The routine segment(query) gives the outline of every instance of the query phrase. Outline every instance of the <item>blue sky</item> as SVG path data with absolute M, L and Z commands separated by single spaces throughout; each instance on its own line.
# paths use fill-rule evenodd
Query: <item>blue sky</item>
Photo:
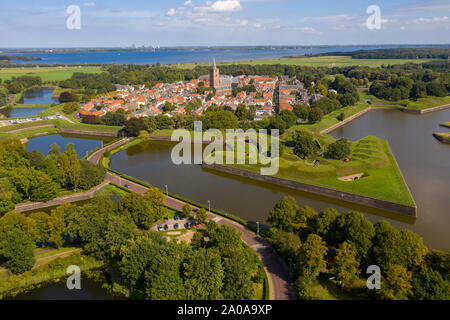
M 0 48 L 13 47 L 74 47 L 127 46 L 134 44 L 139 46 L 250 45 L 314 45 L 379 44 L 409 44 L 450 43 L 450 0 L 245 0 L 168 0 L 164 1 L 146 0 L 85 0 L 18 0 L 0 2 Z M 66 10 L 69 5 L 78 5 L 81 10 L 81 30 L 69 30 L 66 26 L 67 15 Z M 378 5 L 381 10 L 381 30 L 369 30 L 365 24 L 369 15 L 365 12 L 370 5 Z

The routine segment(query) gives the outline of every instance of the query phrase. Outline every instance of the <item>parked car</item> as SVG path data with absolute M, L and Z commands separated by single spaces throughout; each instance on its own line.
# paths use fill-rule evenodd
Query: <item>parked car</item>
M 177 215 L 175 215 L 174 218 L 174 220 L 177 220 L 175 221 L 179 220 L 179 216 Z
M 159 232 L 163 231 L 163 226 L 161 225 L 158 226 L 158 231 L 161 231 Z
M 167 224 L 165 225 L 164 226 L 164 230 L 166 230 L 166 232 L 169 228 Z
M 200 225 L 200 224 L 197 220 L 193 220 L 191 223 L 191 227 L 194 228 L 201 226 Z
M 124 187 L 128 189 L 130 189 L 130 185 L 129 184 L 125 184 Z
M 191 224 L 188 222 L 186 223 L 184 224 L 186 225 L 184 225 L 186 229 L 190 229 L 191 228 Z
M 175 230 L 179 228 L 179 224 L 177 222 L 174 226 L 174 228 Z

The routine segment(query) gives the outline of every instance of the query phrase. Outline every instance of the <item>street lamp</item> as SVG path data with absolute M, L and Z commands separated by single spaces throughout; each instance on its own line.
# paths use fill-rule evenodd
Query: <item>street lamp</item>
M 257 226 L 257 236 L 259 236 L 259 222 L 256 222 Z
M 211 202 L 212 201 L 208 200 L 209 211 L 211 214 Z
M 165 185 L 166 192 L 167 198 L 168 196 L 168 185 Z

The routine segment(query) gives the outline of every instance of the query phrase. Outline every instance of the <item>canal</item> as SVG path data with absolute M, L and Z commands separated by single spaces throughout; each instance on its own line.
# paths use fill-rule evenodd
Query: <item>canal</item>
M 398 229 L 410 229 L 423 237 L 427 245 L 433 249 L 450 250 L 450 236 L 447 231 L 450 226 L 450 199 L 449 195 L 450 167 L 450 146 L 439 143 L 432 135 L 433 132 L 446 130 L 438 125 L 450 119 L 450 109 L 421 116 L 408 114 L 392 110 L 378 110 L 369 113 L 340 129 L 332 133 L 335 137 L 346 137 L 350 139 L 358 139 L 371 135 L 375 135 L 388 140 L 418 206 L 418 218 L 414 219 L 395 214 L 309 194 L 277 186 L 207 170 L 198 165 L 185 165 L 177 166 L 172 163 L 170 155 L 173 144 L 153 141 L 142 143 L 114 155 L 111 162 L 111 168 L 150 183 L 162 189 L 167 185 L 171 192 L 206 205 L 209 199 L 213 207 L 242 218 L 250 222 L 266 222 L 269 211 L 279 199 L 286 195 L 290 195 L 296 198 L 300 206 L 309 206 L 319 211 L 329 207 L 337 208 L 341 212 L 356 210 L 362 212 L 373 222 L 384 219 L 389 221 Z
M 13 298 L 15 300 L 113 300 L 114 298 L 98 283 L 90 279 L 81 277 L 81 290 L 69 290 L 66 285 L 65 281 L 54 283 L 46 284 L 38 288 L 25 293 L 20 294 Z

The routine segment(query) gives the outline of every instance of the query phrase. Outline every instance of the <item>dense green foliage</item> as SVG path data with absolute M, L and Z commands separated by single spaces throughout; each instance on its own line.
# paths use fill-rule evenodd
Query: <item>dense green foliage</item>
M 38 151 L 27 151 L 24 146 L 19 140 L 11 139 L 0 141 L 0 193 L 2 196 L 0 200 L 0 215 L 12 210 L 15 205 L 23 201 L 47 201 L 55 198 L 62 189 L 71 190 L 88 190 L 102 182 L 105 176 L 105 170 L 85 160 L 79 160 L 76 152 L 73 148 L 73 144 L 68 145 L 65 152 L 61 153 L 57 145 L 53 145 L 49 155 L 46 157 Z
M 368 265 L 377 265 L 382 269 L 382 290 L 377 291 L 375 296 L 381 299 L 398 300 L 411 299 L 448 299 L 450 280 L 450 252 L 433 251 L 429 252 L 421 237 L 409 230 L 398 231 L 385 220 L 373 224 L 359 212 L 348 212 L 341 214 L 334 209 L 327 209 L 319 213 L 308 207 L 300 208 L 293 197 L 283 197 L 269 213 L 268 221 L 272 226 L 270 233 L 270 240 L 274 247 L 291 267 L 291 271 L 296 281 L 299 297 L 303 299 L 312 299 L 316 298 L 312 289 L 317 283 L 318 272 L 324 272 L 346 287 L 353 288 L 360 279 L 366 277 L 365 272 Z M 367 297 L 373 295 L 367 290 Z

